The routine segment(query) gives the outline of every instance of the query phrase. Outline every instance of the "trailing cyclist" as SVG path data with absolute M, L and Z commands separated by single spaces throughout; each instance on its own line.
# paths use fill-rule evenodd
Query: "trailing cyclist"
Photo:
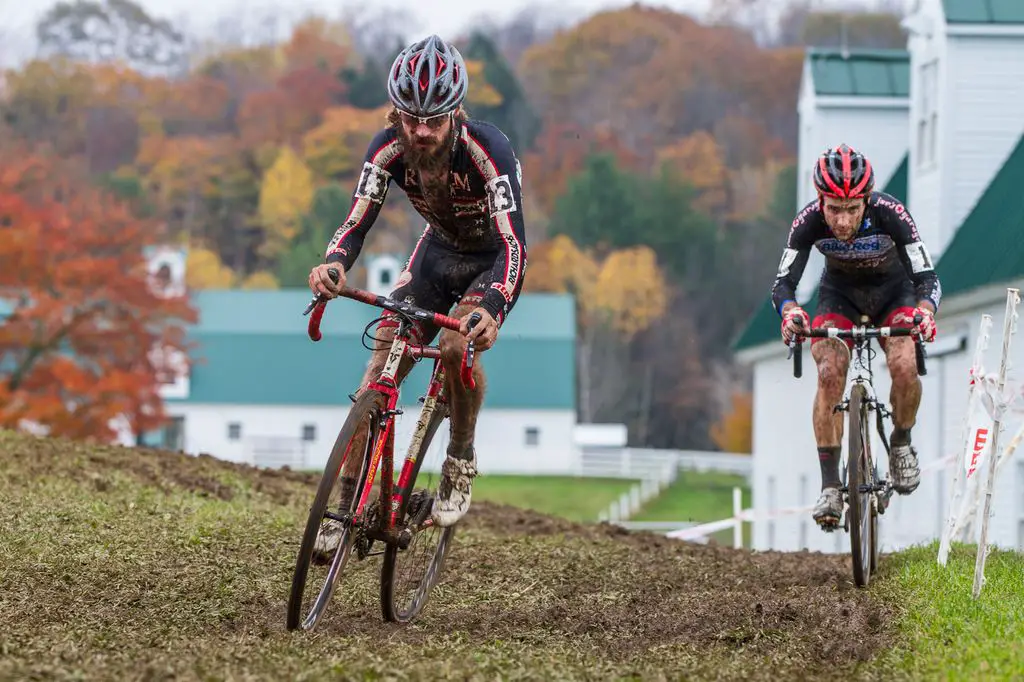
M 450 414 L 451 437 L 432 514 L 433 523 L 443 527 L 455 524 L 470 506 L 472 479 L 477 475 L 474 431 L 486 386 L 479 359 L 474 366 L 475 391 L 467 389 L 458 378 L 464 347 L 471 338 L 479 352 L 490 348 L 521 293 L 527 259 L 522 200 L 520 164 L 506 135 L 491 123 L 470 119 L 462 106 L 468 89 L 468 75 L 463 58 L 456 48 L 435 35 L 411 44 L 398 54 L 388 74 L 387 90 L 392 106 L 387 126 L 370 141 L 347 218 L 328 244 L 324 263 L 315 266 L 308 277 L 311 290 L 333 299 L 339 291 L 381 209 L 391 183 L 398 185 L 427 223 L 390 297 L 445 315 L 456 305 L 453 316 L 462 319 L 461 334 L 442 329 L 439 342 L 446 371 Z M 397 324 L 393 318 L 381 323 L 376 345 L 360 387 L 380 373 Z M 338 528 L 321 530 L 318 558 L 324 561 L 338 545 Z M 359 462 L 351 458 L 342 479 L 342 499 L 353 495 Z M 434 325 L 418 322 L 414 332 L 418 343 L 429 344 L 440 331 Z M 341 264 L 343 271 L 337 285 L 332 282 L 326 271 Z M 397 380 L 402 381 L 412 364 L 403 361 Z M 470 330 L 468 321 L 474 311 L 482 320 Z
M 819 300 L 812 325 L 851 329 L 863 314 L 875 325 L 912 327 L 915 315 L 922 315 L 916 331 L 923 341 L 933 341 L 937 332 L 934 317 L 941 299 L 941 287 L 930 256 L 910 212 L 893 196 L 874 190 L 874 174 L 871 164 L 861 153 L 844 144 L 824 152 L 815 163 L 813 179 L 818 196 L 800 211 L 793 222 L 772 289 L 773 305 L 782 318 L 781 333 L 786 343 L 812 324 L 808 314 L 795 301 L 795 292 L 813 245 L 825 256 L 826 266 L 820 281 Z M 811 515 L 826 532 L 837 528 L 844 507 L 840 492 L 839 457 L 843 426 L 842 414 L 831 409 L 842 399 L 853 341 L 813 338 L 811 348 L 819 376 L 813 410 L 813 425 L 822 475 L 822 491 Z M 917 453 L 911 442 L 911 430 L 916 421 L 921 392 L 912 337 L 880 339 L 892 381 L 890 400 L 893 410 L 889 477 L 895 492 L 907 496 L 919 486 L 920 476 Z

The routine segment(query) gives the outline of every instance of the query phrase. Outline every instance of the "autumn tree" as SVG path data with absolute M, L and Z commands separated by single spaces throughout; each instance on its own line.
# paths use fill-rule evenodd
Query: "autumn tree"
M 710 435 L 716 446 L 724 452 L 739 453 L 752 453 L 752 395 L 747 392 L 738 392 L 733 395 L 729 411 L 725 414 L 712 426 Z
M 308 210 L 314 196 L 313 176 L 309 169 L 289 146 L 283 146 L 277 159 L 264 176 L 260 193 L 259 214 L 263 230 L 263 241 L 260 248 L 261 255 L 274 258 L 283 251 L 299 231 L 301 218 Z
M 8 146 L 0 164 L 0 297 L 11 305 L 11 312 L 0 324 L 0 425 L 11 429 L 33 422 L 53 434 L 109 440 L 113 435 L 111 421 L 126 416 L 136 434 L 160 425 L 165 415 L 158 392 L 159 350 L 185 352 L 183 323 L 196 321 L 196 313 L 185 299 L 161 298 L 150 289 L 143 249 L 160 241 L 159 227 L 134 218 L 119 201 L 87 184 L 74 164 L 46 153 L 33 154 L 23 148 L 14 155 Z

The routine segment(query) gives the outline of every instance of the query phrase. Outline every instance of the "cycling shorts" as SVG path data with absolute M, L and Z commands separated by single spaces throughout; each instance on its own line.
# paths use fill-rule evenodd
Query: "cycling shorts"
M 451 314 L 453 307 L 459 305 L 479 306 L 490 280 L 489 275 L 497 256 L 497 252 L 480 252 L 470 253 L 458 252 L 433 237 L 428 230 L 422 235 L 407 264 L 390 295 L 392 299 L 405 302 L 436 313 Z M 441 329 L 432 323 L 416 320 L 413 324 L 413 338 L 418 345 L 430 344 Z M 387 312 L 377 328 L 397 327 L 398 323 L 393 313 Z
M 913 283 L 909 279 L 901 278 L 870 287 L 844 285 L 831 280 L 826 276 L 819 286 L 819 297 L 811 327 L 834 326 L 840 329 L 850 329 L 857 325 L 865 324 L 860 320 L 862 315 L 869 317 L 868 324 L 874 326 L 913 327 L 913 315 L 918 302 Z M 843 339 L 851 351 L 854 344 L 853 339 Z M 879 342 L 884 352 L 887 339 L 879 338 Z M 826 339 L 817 337 L 810 340 L 812 344 Z

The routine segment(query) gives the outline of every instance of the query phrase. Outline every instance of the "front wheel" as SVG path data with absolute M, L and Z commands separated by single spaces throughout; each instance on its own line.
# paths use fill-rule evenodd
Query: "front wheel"
M 421 467 L 437 429 L 448 415 L 447 406 L 441 403 L 434 403 L 425 425 L 422 439 L 416 449 L 414 468 L 405 487 L 399 490 L 402 501 L 398 516 L 398 528 L 407 528 L 413 533 L 406 549 L 390 543 L 385 552 L 381 575 L 381 602 L 384 619 L 391 622 L 408 623 L 422 611 L 432 590 L 438 581 L 455 532 L 455 526 L 441 528 L 431 525 L 430 514 L 437 487 L 432 475 L 424 480 L 419 476 Z
M 854 386 L 849 403 L 848 479 L 848 522 L 850 534 L 853 571 L 856 584 L 860 587 L 866 586 L 870 580 L 875 542 L 875 513 L 871 501 L 874 496 L 870 474 L 870 445 L 867 412 L 868 408 L 865 389 L 861 386 Z
M 351 523 L 351 516 L 355 511 L 368 475 L 368 468 L 374 444 L 380 434 L 381 417 L 388 399 L 378 391 L 366 390 L 353 405 L 340 431 L 328 460 L 307 519 L 305 530 L 296 560 L 287 612 L 287 629 L 312 630 L 322 618 L 342 570 L 346 564 L 357 539 L 358 531 Z M 309 601 L 305 597 L 307 582 L 320 583 L 318 579 L 309 579 L 316 542 L 325 520 L 334 526 L 338 539 L 337 546 L 318 591 Z M 347 490 L 335 490 L 347 457 L 357 457 L 362 460 L 355 486 Z

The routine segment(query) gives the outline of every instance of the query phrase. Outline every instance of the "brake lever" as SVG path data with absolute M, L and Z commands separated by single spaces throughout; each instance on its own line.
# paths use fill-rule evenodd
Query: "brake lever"
M 475 342 L 471 340 L 467 342 L 463 358 L 461 370 L 461 381 L 471 390 L 476 390 L 476 383 L 472 372 L 475 353 Z M 470 331 L 474 328 L 476 324 L 480 322 L 482 317 L 478 312 L 474 312 L 470 317 L 468 324 Z
M 308 316 L 311 311 L 318 305 L 322 303 L 326 303 L 327 299 L 323 294 L 317 293 L 307 305 L 303 313 L 303 316 Z M 339 281 L 340 275 L 336 268 L 329 268 L 327 272 L 329 277 L 335 284 Z

